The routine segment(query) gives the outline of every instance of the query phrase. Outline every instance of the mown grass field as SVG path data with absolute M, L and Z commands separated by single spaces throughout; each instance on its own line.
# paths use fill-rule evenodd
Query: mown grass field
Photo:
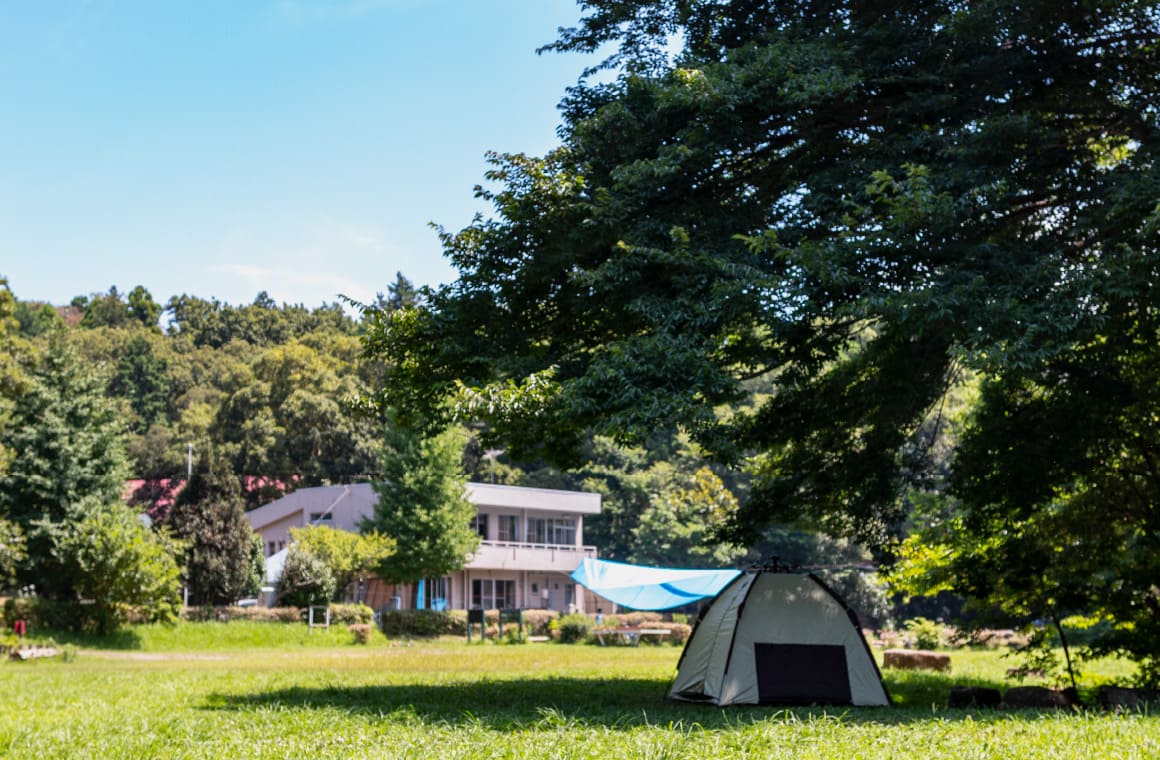
M 0 663 L 0 757 L 11 758 L 524 758 L 931 758 L 1160 758 L 1160 718 L 1146 713 L 950 710 L 943 705 L 952 682 L 1006 686 L 1002 676 L 1012 663 L 993 652 L 954 652 L 951 676 L 886 672 L 897 705 L 888 709 L 822 709 L 717 708 L 668 702 L 663 696 L 681 649 L 669 646 L 629 648 L 547 644 L 469 646 L 457 639 L 399 645 L 378 637 L 368 646 L 351 646 L 345 630 L 308 634 L 304 626 L 209 623 L 139 629 L 110 643 L 125 648 L 115 651 L 80 650 L 73 659 Z M 1088 665 L 1083 687 L 1125 678 L 1129 671 L 1121 662 Z

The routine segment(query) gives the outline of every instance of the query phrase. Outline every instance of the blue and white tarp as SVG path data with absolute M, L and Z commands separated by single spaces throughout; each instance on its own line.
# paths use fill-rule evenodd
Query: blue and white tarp
M 619 605 L 636 610 L 665 610 L 695 602 L 703 598 L 716 596 L 726 585 L 741 573 L 736 569 L 685 569 L 650 567 L 586 558 L 570 577 L 595 593 Z

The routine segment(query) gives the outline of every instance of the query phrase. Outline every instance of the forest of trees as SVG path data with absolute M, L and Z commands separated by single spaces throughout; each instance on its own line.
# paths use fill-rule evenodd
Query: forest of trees
M 387 372 L 382 362 L 363 358 L 363 341 L 370 318 L 415 306 L 421 293 L 401 274 L 363 315 L 354 318 L 339 303 L 314 308 L 272 303 L 264 293 L 244 307 L 181 295 L 160 306 L 142 286 L 124 294 L 113 288 L 58 306 L 21 300 L 6 286 L 0 289 L 6 305 L 3 458 L 0 468 L 0 524 L 17 527 L 23 537 L 21 571 L 9 560 L 7 579 L 35 584 L 40 594 L 71 595 L 70 570 L 53 559 L 54 536 L 36 526 L 46 517 L 64 527 L 122 501 L 151 518 L 181 550 L 176 552 L 191 603 L 227 603 L 256 592 L 262 552 L 253 542 L 242 514 L 296 487 L 390 479 L 401 484 L 423 464 L 405 451 L 406 432 L 360 403 L 380 391 Z M 624 447 L 598 435 L 587 439 L 584 465 L 565 471 L 538 459 L 516 463 L 505 452 L 484 452 L 478 429 L 459 438 L 456 469 L 461 477 L 506 484 L 595 491 L 603 495 L 603 514 L 586 521 L 586 542 L 597 545 L 605 558 L 649 564 L 718 567 L 760 559 L 745 546 L 711 543 L 711 532 L 736 510 L 747 485 L 744 477 L 710 464 L 683 434 L 669 430 L 638 447 Z M 376 560 L 380 572 L 397 580 L 414 565 L 430 575 L 424 559 L 401 553 Z M 783 543 L 762 550 L 787 556 L 801 548 L 801 536 L 787 534 Z M 869 555 L 852 546 L 830 559 L 862 561 Z M 867 606 L 884 617 L 881 593 L 872 591 Z M 405 495 L 396 499 L 404 510 L 421 507 Z M 392 524 L 384 512 L 378 529 L 387 536 Z M 805 552 L 805 559 L 825 559 L 819 552 Z

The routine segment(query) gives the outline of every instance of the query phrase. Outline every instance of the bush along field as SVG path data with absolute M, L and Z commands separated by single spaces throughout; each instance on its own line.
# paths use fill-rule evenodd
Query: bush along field
M 1092 707 L 1051 709 L 948 708 L 947 702 L 954 684 L 1006 689 L 1018 684 L 1006 676 L 1011 663 L 1002 650 L 953 650 L 951 672 L 883 670 L 895 706 L 884 708 L 719 708 L 672 702 L 664 698 L 681 650 L 674 646 L 606 647 L 537 642 L 519 646 L 467 645 L 465 638 L 391 639 L 371 630 L 365 646 L 345 624 L 310 631 L 305 625 L 215 621 L 132 627 L 131 636 L 87 643 L 121 648 L 96 650 L 81 643 L 71 656 L 0 664 L 0 688 L 6 696 L 0 715 L 0 756 L 13 758 L 428 757 L 596 757 L 704 758 L 709 757 L 1083 757 L 1142 758 L 1160 756 L 1160 719 L 1147 707 L 1113 710 Z M 1124 661 L 1103 660 L 1084 664 L 1080 691 L 1089 698 L 1101 684 L 1128 682 L 1133 672 Z

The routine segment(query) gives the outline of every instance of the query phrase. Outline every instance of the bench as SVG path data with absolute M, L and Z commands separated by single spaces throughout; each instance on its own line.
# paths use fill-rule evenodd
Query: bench
M 606 640 L 617 641 L 626 645 L 639 646 L 641 638 L 651 636 L 659 640 L 671 634 L 670 629 L 658 628 L 621 627 L 619 628 L 596 628 L 592 632 L 602 646 L 608 645 Z

